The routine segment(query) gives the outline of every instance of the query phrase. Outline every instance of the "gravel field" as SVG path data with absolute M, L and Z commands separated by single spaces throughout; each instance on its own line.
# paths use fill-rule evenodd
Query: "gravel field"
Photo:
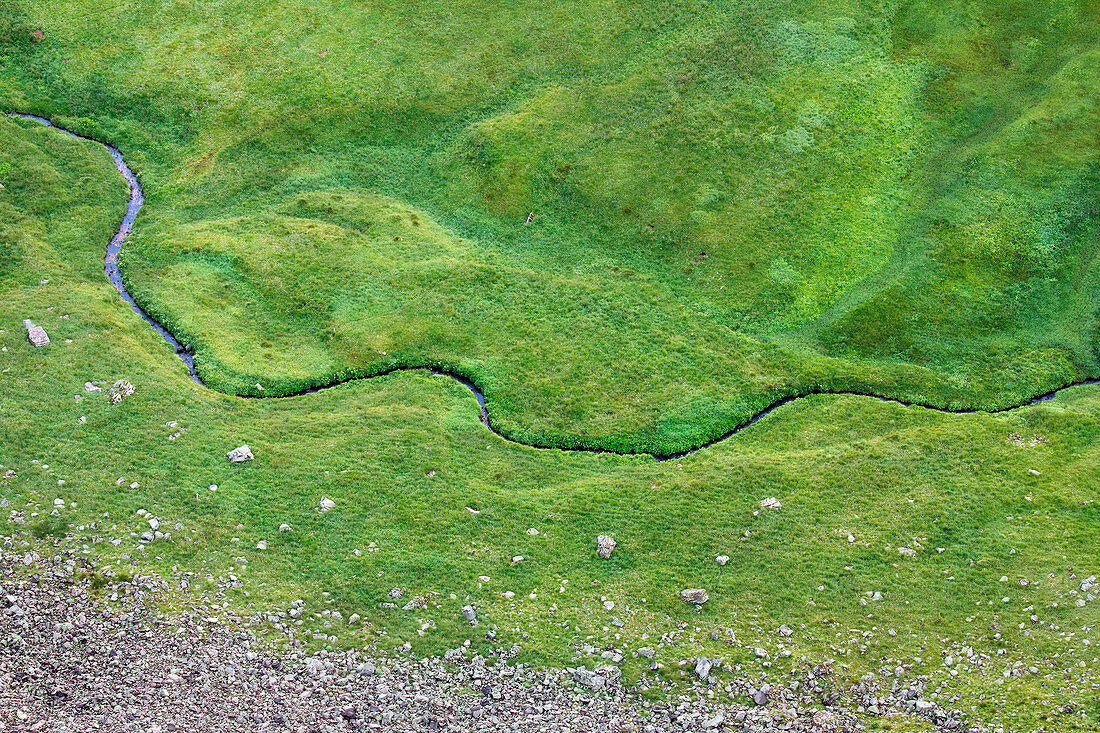
M 102 602 L 87 580 L 78 580 L 84 560 L 77 551 L 57 549 L 42 557 L 45 543 L 7 537 L 0 552 L 0 731 L 335 731 L 339 730 L 552 731 L 862 731 L 851 705 L 879 715 L 919 715 L 943 730 L 965 729 L 951 713 L 921 699 L 922 680 L 905 687 L 865 678 L 854 688 L 838 689 L 828 668 L 819 666 L 773 687 L 743 679 L 723 684 L 708 676 L 710 660 L 696 660 L 697 681 L 657 697 L 636 695 L 622 685 L 617 667 L 539 670 L 508 662 L 516 650 L 500 649 L 488 658 L 459 647 L 437 658 L 386 657 L 363 650 L 319 652 L 311 656 L 293 647 L 282 652 L 259 638 L 264 614 L 247 617 L 211 611 L 210 598 L 152 576 L 137 576 L 119 586 L 120 603 Z M 150 610 L 168 593 L 178 611 L 165 617 Z

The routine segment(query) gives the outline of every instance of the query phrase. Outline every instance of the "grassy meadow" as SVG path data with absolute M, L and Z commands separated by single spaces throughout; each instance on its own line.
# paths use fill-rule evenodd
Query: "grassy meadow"
M 851 396 L 814 396 L 788 404 L 731 439 L 677 461 L 528 447 L 503 441 L 480 424 L 474 398 L 455 381 L 421 372 L 390 374 L 288 399 L 244 399 L 235 395 L 277 394 L 404 365 L 443 365 L 480 385 L 497 428 L 523 442 L 665 453 L 720 435 L 778 397 L 814 389 L 854 390 L 950 407 L 1000 408 L 1097 372 L 1098 11 L 1094 3 L 406 3 L 394 8 L 356 3 L 132 2 L 114 5 L 0 0 L 0 108 L 43 114 L 74 130 L 118 145 L 145 185 L 147 203 L 122 254 L 122 270 L 138 302 L 192 346 L 207 388 L 197 387 L 167 346 L 111 289 L 102 272 L 102 250 L 120 220 L 128 192 L 105 150 L 31 123 L 0 117 L 0 492 L 8 525 L 48 541 L 71 530 L 86 547 L 108 598 L 118 577 L 149 568 L 212 590 L 232 576 L 231 609 L 264 609 L 308 601 L 298 638 L 316 646 L 365 643 L 436 654 L 470 639 L 475 649 L 516 646 L 525 662 L 596 665 L 606 644 L 628 651 L 620 665 L 631 682 L 654 683 L 634 649 L 657 646 L 658 681 L 680 681 L 698 654 L 724 658 L 727 675 L 783 676 L 827 659 L 848 680 L 889 668 L 930 675 L 941 703 L 1006 731 L 1099 730 L 1097 605 L 1080 586 L 1099 571 L 1100 391 L 1084 386 L 1019 411 L 954 415 Z M 115 406 L 83 382 L 129 379 L 137 392 Z M 173 537 L 143 545 L 141 509 L 155 514 Z M 26 317 L 47 328 L 51 346 L 32 349 L 20 324 Z M 706 587 L 712 599 L 698 612 L 675 597 L 682 587 Z M 257 460 L 229 465 L 226 450 L 249 443 Z M 619 541 L 609 561 L 595 557 L 596 533 Z M 472 602 L 481 621 L 472 629 L 458 612 Z M 898 723 L 866 716 L 870 727 L 896 731 Z

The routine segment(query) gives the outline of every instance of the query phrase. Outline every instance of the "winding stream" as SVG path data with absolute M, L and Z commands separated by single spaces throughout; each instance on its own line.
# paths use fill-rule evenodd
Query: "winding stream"
M 104 263 L 105 274 L 112 285 L 138 316 L 156 331 L 173 349 L 186 366 L 192 379 L 200 385 L 205 386 L 195 369 L 193 354 L 164 327 L 145 312 L 135 301 L 124 285 L 118 264 L 118 256 L 123 243 L 130 233 L 137 215 L 144 202 L 143 190 L 136 176 L 126 163 L 117 147 L 78 134 L 54 124 L 46 118 L 25 113 L 9 112 L 7 116 L 33 121 L 62 132 L 74 138 L 104 146 L 115 162 L 116 168 L 130 186 L 130 196 L 126 212 L 117 232 L 108 243 Z M 1061 387 L 1019 404 L 995 410 L 967 409 L 955 410 L 854 391 L 813 390 L 781 398 L 752 416 L 748 420 L 709 442 L 686 451 L 669 454 L 653 454 L 637 452 L 623 452 L 594 448 L 557 448 L 561 450 L 626 455 L 650 455 L 658 461 L 678 459 L 725 440 L 757 422 L 786 404 L 805 397 L 817 394 L 860 396 L 910 407 L 919 407 L 945 413 L 959 414 L 1004 412 L 1050 400 L 1062 391 L 1075 387 L 1100 383 L 1100 379 L 1085 379 Z M 480 408 L 480 421 L 493 433 L 505 441 L 539 449 L 551 449 L 556 447 L 524 443 L 506 436 L 493 427 L 486 405 L 484 393 L 470 380 L 458 374 L 428 367 L 398 367 L 367 377 L 355 377 L 308 389 L 283 397 L 292 397 L 319 391 L 356 379 L 366 379 L 402 371 L 425 371 L 450 378 L 466 387 L 474 396 Z

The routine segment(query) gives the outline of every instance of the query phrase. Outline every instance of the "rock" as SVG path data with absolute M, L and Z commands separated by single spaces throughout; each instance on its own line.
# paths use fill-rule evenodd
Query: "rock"
M 370 662 L 363 662 L 358 665 L 356 669 L 357 673 L 362 676 L 369 676 L 375 674 L 375 666 Z
M 617 545 L 616 541 L 612 537 L 605 535 L 600 535 L 596 537 L 597 553 L 600 558 L 606 559 L 610 557 Z
M 705 721 L 704 728 L 708 730 L 719 728 L 725 723 L 725 717 L 723 713 L 719 712 L 717 715 Z
M 27 330 L 28 338 L 34 347 L 42 347 L 49 344 L 50 340 L 44 329 L 29 320 L 24 320 L 23 325 Z
M 520 563 L 524 561 L 524 557 L 519 555 L 511 557 L 511 564 L 515 565 Z
M 638 655 L 644 658 L 650 659 L 654 658 L 655 654 L 655 649 L 652 647 L 642 647 L 637 650 Z
M 65 504 L 64 500 L 60 498 L 56 498 L 53 503 L 55 508 L 64 508 Z
M 228 452 L 227 455 L 229 461 L 234 463 L 247 461 L 255 459 L 249 446 L 245 444 Z
M 361 619 L 360 615 L 356 613 L 352 613 L 348 619 L 348 625 L 352 625 L 359 622 Z
M 284 523 L 279 525 L 278 531 L 281 532 L 289 532 L 291 531 L 291 527 L 287 524 Z
M 789 626 L 785 625 L 781 625 L 779 628 L 779 634 L 784 637 L 789 637 L 793 634 L 793 630 Z
M 759 504 L 761 508 L 779 509 L 783 507 L 779 500 L 775 497 L 769 497 L 760 501 Z
M 700 606 L 709 600 L 709 595 L 705 589 L 685 589 L 680 591 L 679 596 L 686 603 L 692 604 Z
M 144 531 L 140 536 L 140 540 L 144 542 L 151 542 L 155 539 L 154 534 L 148 531 Z
M 267 540 L 262 540 L 257 543 L 256 548 L 258 550 L 266 550 L 268 546 Z
M 334 501 L 324 496 L 322 496 L 319 503 L 319 508 L 321 512 L 327 512 L 335 508 L 336 504 Z
M 529 528 L 526 532 L 529 536 L 534 536 L 539 534 L 538 530 L 534 528 Z
M 148 522 L 150 528 L 155 531 L 159 529 L 160 524 L 158 519 L 154 517 L 149 519 Z
M 615 607 L 615 602 L 608 600 L 602 603 L 602 606 L 605 611 L 612 611 Z
M 107 396 L 112 404 L 119 404 L 124 398 L 133 394 L 135 390 L 132 384 L 125 380 L 118 380 L 107 390 Z
M 702 680 L 706 681 L 714 664 L 705 656 L 701 656 L 697 658 L 694 669 L 695 674 Z
M 725 566 L 728 562 L 730 558 L 726 555 L 718 555 L 715 560 L 717 564 L 721 566 Z
M 913 556 L 916 554 L 916 550 L 911 548 L 905 547 L 899 547 L 898 550 L 899 554 L 906 556 Z
M 880 591 L 874 591 L 871 597 L 871 601 L 881 601 L 884 599 Z
M 468 605 L 462 608 L 461 613 L 462 617 L 467 621 L 472 624 L 476 622 L 477 618 L 476 611 L 472 606 Z
M 91 382 L 85 382 L 83 387 L 86 392 L 91 393 L 95 393 L 102 392 L 102 388 Z
M 758 647 L 753 649 L 754 655 L 758 658 L 768 658 L 768 652 L 762 648 Z
M 606 686 L 607 680 L 604 676 L 583 668 L 577 668 L 572 673 L 573 680 L 580 686 L 593 690 L 599 690 Z
M 751 695 L 753 702 L 757 705 L 762 706 L 768 704 L 768 694 L 763 690 L 755 690 Z

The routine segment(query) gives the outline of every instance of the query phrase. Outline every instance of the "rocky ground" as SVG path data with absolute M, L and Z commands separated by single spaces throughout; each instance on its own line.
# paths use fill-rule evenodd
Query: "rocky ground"
M 43 542 L 7 537 L 0 548 L 0 730 L 35 731 L 342 731 L 346 730 L 545 731 L 861 731 L 856 712 L 919 716 L 945 730 L 966 729 L 952 713 L 922 699 L 922 680 L 903 685 L 871 676 L 842 690 L 827 667 L 817 667 L 773 687 L 744 679 L 719 684 L 710 673 L 711 659 L 695 659 L 696 683 L 644 697 L 623 685 L 618 668 L 539 670 L 509 662 L 515 650 L 501 649 L 488 658 L 458 647 L 439 658 L 384 657 L 364 651 L 321 651 L 313 655 L 263 642 L 265 616 L 243 617 L 221 611 L 209 599 L 153 576 L 137 576 L 121 584 L 121 601 L 109 604 L 82 574 L 80 551 L 59 549 Z M 167 616 L 154 613 L 159 598 L 171 594 L 176 611 Z

